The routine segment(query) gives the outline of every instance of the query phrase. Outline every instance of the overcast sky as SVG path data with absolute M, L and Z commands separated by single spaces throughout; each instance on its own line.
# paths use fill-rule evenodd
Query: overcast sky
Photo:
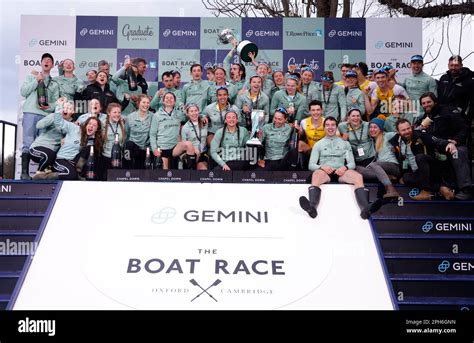
M 106 0 L 96 1 L 86 0 L 76 1 L 54 0 L 42 1 L 20 0 L 0 0 L 0 40 L 1 44 L 0 55 L 0 119 L 16 123 L 17 119 L 17 107 L 19 94 L 18 69 L 17 59 L 20 49 L 20 15 L 73 15 L 153 16 L 187 16 L 204 17 L 212 15 L 202 6 L 200 0 L 139 0 L 135 1 L 115 0 Z
M 0 0 L 0 39 L 1 44 L 0 55 L 0 119 L 16 123 L 19 94 L 18 67 L 20 44 L 20 18 L 22 14 L 29 15 L 99 15 L 130 16 L 178 16 L 211 17 L 211 13 L 205 9 L 200 0 L 140 0 L 136 1 L 114 0 L 101 0 L 100 2 L 88 0 L 75 1 L 57 0 L 40 1 L 24 0 Z M 464 30 L 463 37 L 464 51 L 473 51 L 474 41 L 473 26 L 472 24 Z M 430 25 L 425 25 L 424 40 L 425 48 L 428 38 L 441 34 L 441 25 Z M 440 74 L 447 69 L 447 60 L 451 53 L 446 48 L 439 57 L 439 64 L 436 68 L 436 73 Z M 453 51 L 459 39 L 459 29 L 451 25 L 451 36 Z M 474 65 L 474 56 L 471 55 L 464 64 L 472 69 Z

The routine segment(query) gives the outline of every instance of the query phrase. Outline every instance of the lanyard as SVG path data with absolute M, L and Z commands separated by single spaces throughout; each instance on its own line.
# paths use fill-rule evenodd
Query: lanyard
M 329 103 L 331 95 L 333 88 L 333 86 L 331 86 L 327 100 L 326 99 L 326 95 L 325 90 L 323 85 L 323 100 L 326 105 Z
M 306 87 L 306 92 L 304 92 L 305 96 L 308 97 L 309 89 L 310 84 L 309 83 Z M 303 86 L 304 88 L 304 85 Z
M 163 110 L 169 117 L 173 117 L 172 116 L 174 109 L 173 107 L 173 110 L 171 112 L 167 112 L 165 108 L 163 106 Z
M 200 143 L 201 143 L 202 134 L 201 129 L 199 130 L 201 134 L 199 136 L 198 133 L 194 124 L 191 120 L 190 122 L 192 126 L 196 136 Z
M 405 150 L 404 154 L 402 151 L 402 155 L 403 159 L 407 159 L 408 158 L 407 154 L 409 146 L 408 143 L 403 140 L 401 136 L 399 138 L 400 151 L 401 149 L 401 143 L 403 142 L 405 145 Z
M 254 109 L 258 109 L 258 104 L 260 96 L 260 90 L 257 94 L 255 103 L 253 100 L 252 101 L 251 91 L 249 91 L 249 97 L 251 101 L 251 113 Z M 255 104 L 255 107 L 254 105 Z
M 222 113 L 224 109 L 227 113 L 228 108 L 229 110 L 229 106 L 228 102 L 222 111 L 220 108 L 220 107 L 218 103 L 217 104 L 217 108 L 219 111 L 220 116 L 221 120 L 221 123 L 224 124 L 224 117 Z M 193 126 L 194 128 L 194 125 Z
M 364 127 L 362 123 L 360 129 L 361 129 L 360 136 L 359 138 L 358 138 L 354 129 L 353 129 L 351 124 L 349 124 L 350 128 L 351 128 L 358 145 L 361 143 L 363 134 L 363 129 Z
M 289 103 L 293 102 L 294 103 L 296 99 L 297 95 L 295 92 L 295 95 L 291 96 L 289 95 L 287 91 L 285 91 L 287 96 L 287 100 Z
M 119 125 L 120 124 L 116 123 L 115 129 L 114 131 L 113 124 L 112 122 L 109 122 L 110 126 L 111 129 L 114 136 L 115 136 L 116 133 L 117 135 Z

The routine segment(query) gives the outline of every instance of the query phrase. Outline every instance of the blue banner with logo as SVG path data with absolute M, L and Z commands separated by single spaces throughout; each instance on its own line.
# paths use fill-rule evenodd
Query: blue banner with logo
M 189 68 L 193 63 L 200 63 L 207 67 L 221 65 L 232 45 L 221 43 L 217 36 L 222 30 L 227 28 L 233 31 L 238 41 L 248 40 L 260 47 L 257 60 L 270 63 L 273 69 L 286 69 L 291 64 L 311 66 L 315 71 L 316 81 L 324 70 L 332 70 L 337 80 L 340 76 L 340 64 L 366 61 L 370 68 L 390 64 L 400 69 L 398 77 L 402 80 L 409 71 L 410 55 L 422 52 L 422 23 L 420 18 L 401 19 L 329 18 L 222 18 L 82 16 L 75 17 L 55 16 L 62 23 L 60 29 L 47 26 L 48 16 L 22 16 L 22 54 L 26 60 L 20 74 L 22 78 L 36 66 L 41 52 L 47 51 L 62 59 L 66 57 L 76 59 L 76 76 L 84 80 L 89 69 L 97 69 L 97 61 L 104 59 L 110 63 L 112 74 L 123 65 L 124 57 L 142 57 L 147 60 L 148 68 L 145 76 L 151 87 L 158 82 L 163 71 L 176 70 L 181 71 L 183 83 L 191 80 Z M 246 63 L 247 75 L 253 74 L 254 70 L 251 64 Z M 239 58 L 235 55 L 231 62 L 240 62 Z M 38 32 L 38 28 L 45 28 L 45 32 Z M 45 23 L 37 26 L 38 20 Z

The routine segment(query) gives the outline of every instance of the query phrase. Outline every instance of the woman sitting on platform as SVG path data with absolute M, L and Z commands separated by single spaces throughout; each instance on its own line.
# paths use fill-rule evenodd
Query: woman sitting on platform
M 247 154 L 247 152 L 255 152 L 253 159 L 257 159 L 256 148 L 247 148 L 245 143 L 249 140 L 249 135 L 247 129 L 238 125 L 238 115 L 235 111 L 230 111 L 225 114 L 225 126 L 217 131 L 211 143 L 211 156 L 218 165 L 215 169 L 221 169 L 225 171 L 232 170 L 247 170 L 251 169 Z

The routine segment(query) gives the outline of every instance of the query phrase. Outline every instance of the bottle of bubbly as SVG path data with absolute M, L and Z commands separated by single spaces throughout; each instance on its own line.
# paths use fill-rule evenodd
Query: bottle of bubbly
M 48 101 L 48 95 L 47 88 L 44 82 L 44 80 L 42 80 L 38 82 L 37 89 L 37 97 L 38 105 L 41 106 L 49 106 Z
M 296 129 L 297 121 L 296 119 L 295 121 L 295 127 L 294 127 L 292 136 L 290 142 L 290 148 L 293 149 L 297 149 L 298 147 L 298 138 L 299 140 L 298 134 L 298 130 Z
M 147 147 L 146 150 L 145 167 L 145 169 L 152 169 L 153 166 L 152 163 L 150 151 L 150 147 Z
M 90 152 L 89 156 L 87 160 L 86 167 L 86 180 L 94 180 L 96 179 L 95 160 L 94 151 L 94 147 L 92 144 L 90 147 Z
M 293 130 L 293 133 L 291 137 L 290 144 L 290 148 L 291 150 L 295 150 L 295 154 L 296 158 L 291 164 L 292 167 L 296 167 L 298 165 L 299 161 L 298 144 L 299 136 L 299 132 L 296 127 L 297 123 L 297 120 L 295 120 L 295 126 Z
M 156 157 L 155 156 L 155 160 L 154 169 L 163 169 L 163 161 L 160 153 L 160 156 Z M 158 149 L 160 152 L 161 154 L 161 150 L 159 147 Z
M 137 72 L 136 67 L 132 66 L 130 66 L 127 71 L 127 76 L 128 86 L 130 91 L 135 91 L 138 89 L 137 84 Z
M 121 151 L 121 147 L 119 141 L 119 136 L 117 132 L 115 135 L 115 139 L 111 152 L 111 162 L 112 166 L 114 169 L 121 168 L 122 156 Z

